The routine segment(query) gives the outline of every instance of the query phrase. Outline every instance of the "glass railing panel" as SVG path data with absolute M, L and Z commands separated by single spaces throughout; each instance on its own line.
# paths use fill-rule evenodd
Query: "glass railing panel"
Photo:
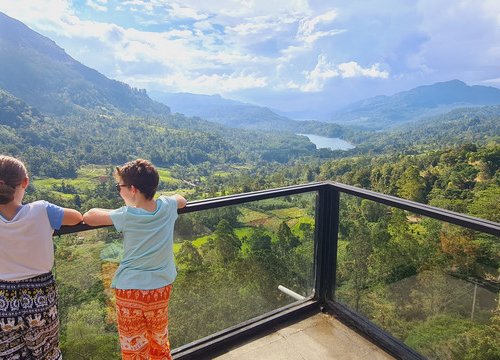
M 174 284 L 169 307 L 169 332 L 172 349 L 238 324 L 313 295 L 314 287 L 314 242 L 316 203 L 317 192 L 281 197 L 183 214 L 179 216 L 175 226 L 174 247 L 178 276 Z M 59 288 L 59 308 L 61 323 L 61 342 L 65 359 L 120 359 L 119 351 L 113 293 L 109 285 L 123 253 L 121 236 L 110 227 L 54 237 L 56 248 L 56 264 L 54 270 Z
M 475 359 L 488 354 L 499 354 L 498 330 L 500 326 L 499 301 L 500 238 L 485 234 L 349 195 L 341 194 L 338 254 L 336 278 L 335 300 L 366 317 L 380 327 L 430 359 Z
M 170 335 L 173 348 L 178 347 L 294 302 L 301 297 L 308 297 L 313 294 L 314 280 L 314 228 L 316 193 L 280 197 L 180 215 L 176 225 L 175 246 L 178 275 L 174 285 L 169 311 L 170 315 Z M 298 295 L 293 298 L 286 289 Z

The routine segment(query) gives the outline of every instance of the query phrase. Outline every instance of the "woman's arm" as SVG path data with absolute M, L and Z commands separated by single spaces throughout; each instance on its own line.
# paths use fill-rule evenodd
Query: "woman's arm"
M 63 212 L 62 225 L 75 225 L 81 223 L 83 220 L 82 214 L 78 211 L 74 209 L 67 208 L 63 208 L 64 214 Z
M 113 223 L 109 214 L 111 210 L 107 209 L 93 208 L 86 212 L 83 216 L 83 220 L 86 224 L 91 226 L 108 225 L 113 225 Z

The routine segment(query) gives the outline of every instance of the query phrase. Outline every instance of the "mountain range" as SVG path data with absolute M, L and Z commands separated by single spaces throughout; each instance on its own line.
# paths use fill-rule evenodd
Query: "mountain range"
M 231 127 L 253 129 L 286 129 L 290 127 L 291 119 L 279 115 L 267 108 L 238 101 L 226 99 L 218 95 L 203 95 L 187 93 L 171 93 L 154 91 L 150 91 L 149 94 L 152 98 L 169 106 L 173 112 L 177 112 L 182 113 L 188 116 L 196 116 Z
M 67 114 L 77 111 L 84 111 L 93 110 L 103 113 L 121 112 L 140 115 L 159 114 L 167 114 L 171 111 L 168 106 L 151 100 L 147 95 L 145 90 L 135 89 L 124 83 L 109 79 L 95 70 L 88 67 L 73 59 L 61 48 L 48 38 L 32 30 L 22 23 L 0 12 L 0 87 L 34 107 L 43 112 L 56 115 Z
M 467 108 L 479 106 L 487 106 L 500 104 L 500 89 L 484 86 L 470 86 L 459 80 L 452 80 L 423 86 L 406 91 L 397 93 L 391 96 L 377 96 L 356 102 L 338 111 L 331 116 L 331 122 L 343 126 L 352 126 L 366 130 L 387 130 L 406 124 L 422 121 L 430 116 L 443 114 L 458 108 Z M 302 127 L 309 122 L 298 122 L 277 114 L 268 108 L 223 98 L 219 95 L 202 95 L 186 93 L 151 92 L 151 97 L 158 101 L 169 105 L 173 111 L 178 112 L 191 116 L 196 116 L 231 127 L 242 128 L 273 130 L 286 130 L 293 131 Z M 322 122 L 312 122 L 317 124 Z
M 500 104 L 500 89 L 484 86 L 470 86 L 459 80 L 453 80 L 422 86 L 390 96 L 377 96 L 354 103 L 334 113 L 330 121 L 344 125 L 353 125 L 373 130 L 386 129 L 407 123 L 413 123 L 433 115 L 443 114 L 457 108 L 479 106 L 496 105 Z
M 423 86 L 389 96 L 378 96 L 353 103 L 331 115 L 331 123 L 293 120 L 278 114 L 269 108 L 227 99 L 217 95 L 204 95 L 184 93 L 151 92 L 151 98 L 144 89 L 135 89 L 124 83 L 109 78 L 73 59 L 50 39 L 35 32 L 19 21 L 0 13 L 0 89 L 4 90 L 45 114 L 66 115 L 84 111 L 101 115 L 124 114 L 140 116 L 165 116 L 172 111 L 200 118 L 234 128 L 301 133 L 310 133 L 332 137 L 349 138 L 357 129 L 372 130 L 387 130 L 405 124 L 414 124 L 432 115 L 439 115 L 457 108 L 500 104 L 500 89 L 483 86 L 469 86 L 460 80 L 455 80 Z

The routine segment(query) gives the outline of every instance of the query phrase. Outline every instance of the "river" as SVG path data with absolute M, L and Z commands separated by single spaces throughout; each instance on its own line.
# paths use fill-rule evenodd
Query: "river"
M 347 150 L 355 148 L 355 146 L 346 141 L 339 138 L 331 138 L 310 134 L 296 134 L 308 137 L 311 142 L 315 144 L 317 149 L 323 148 L 327 148 L 333 150 Z

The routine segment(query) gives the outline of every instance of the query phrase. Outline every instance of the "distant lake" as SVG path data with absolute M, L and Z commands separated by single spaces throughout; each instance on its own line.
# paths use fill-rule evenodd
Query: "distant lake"
M 310 134 L 296 134 L 308 137 L 311 142 L 315 144 L 317 149 L 323 148 L 327 148 L 333 150 L 347 150 L 355 148 L 355 146 L 346 141 L 339 138 L 331 138 Z

